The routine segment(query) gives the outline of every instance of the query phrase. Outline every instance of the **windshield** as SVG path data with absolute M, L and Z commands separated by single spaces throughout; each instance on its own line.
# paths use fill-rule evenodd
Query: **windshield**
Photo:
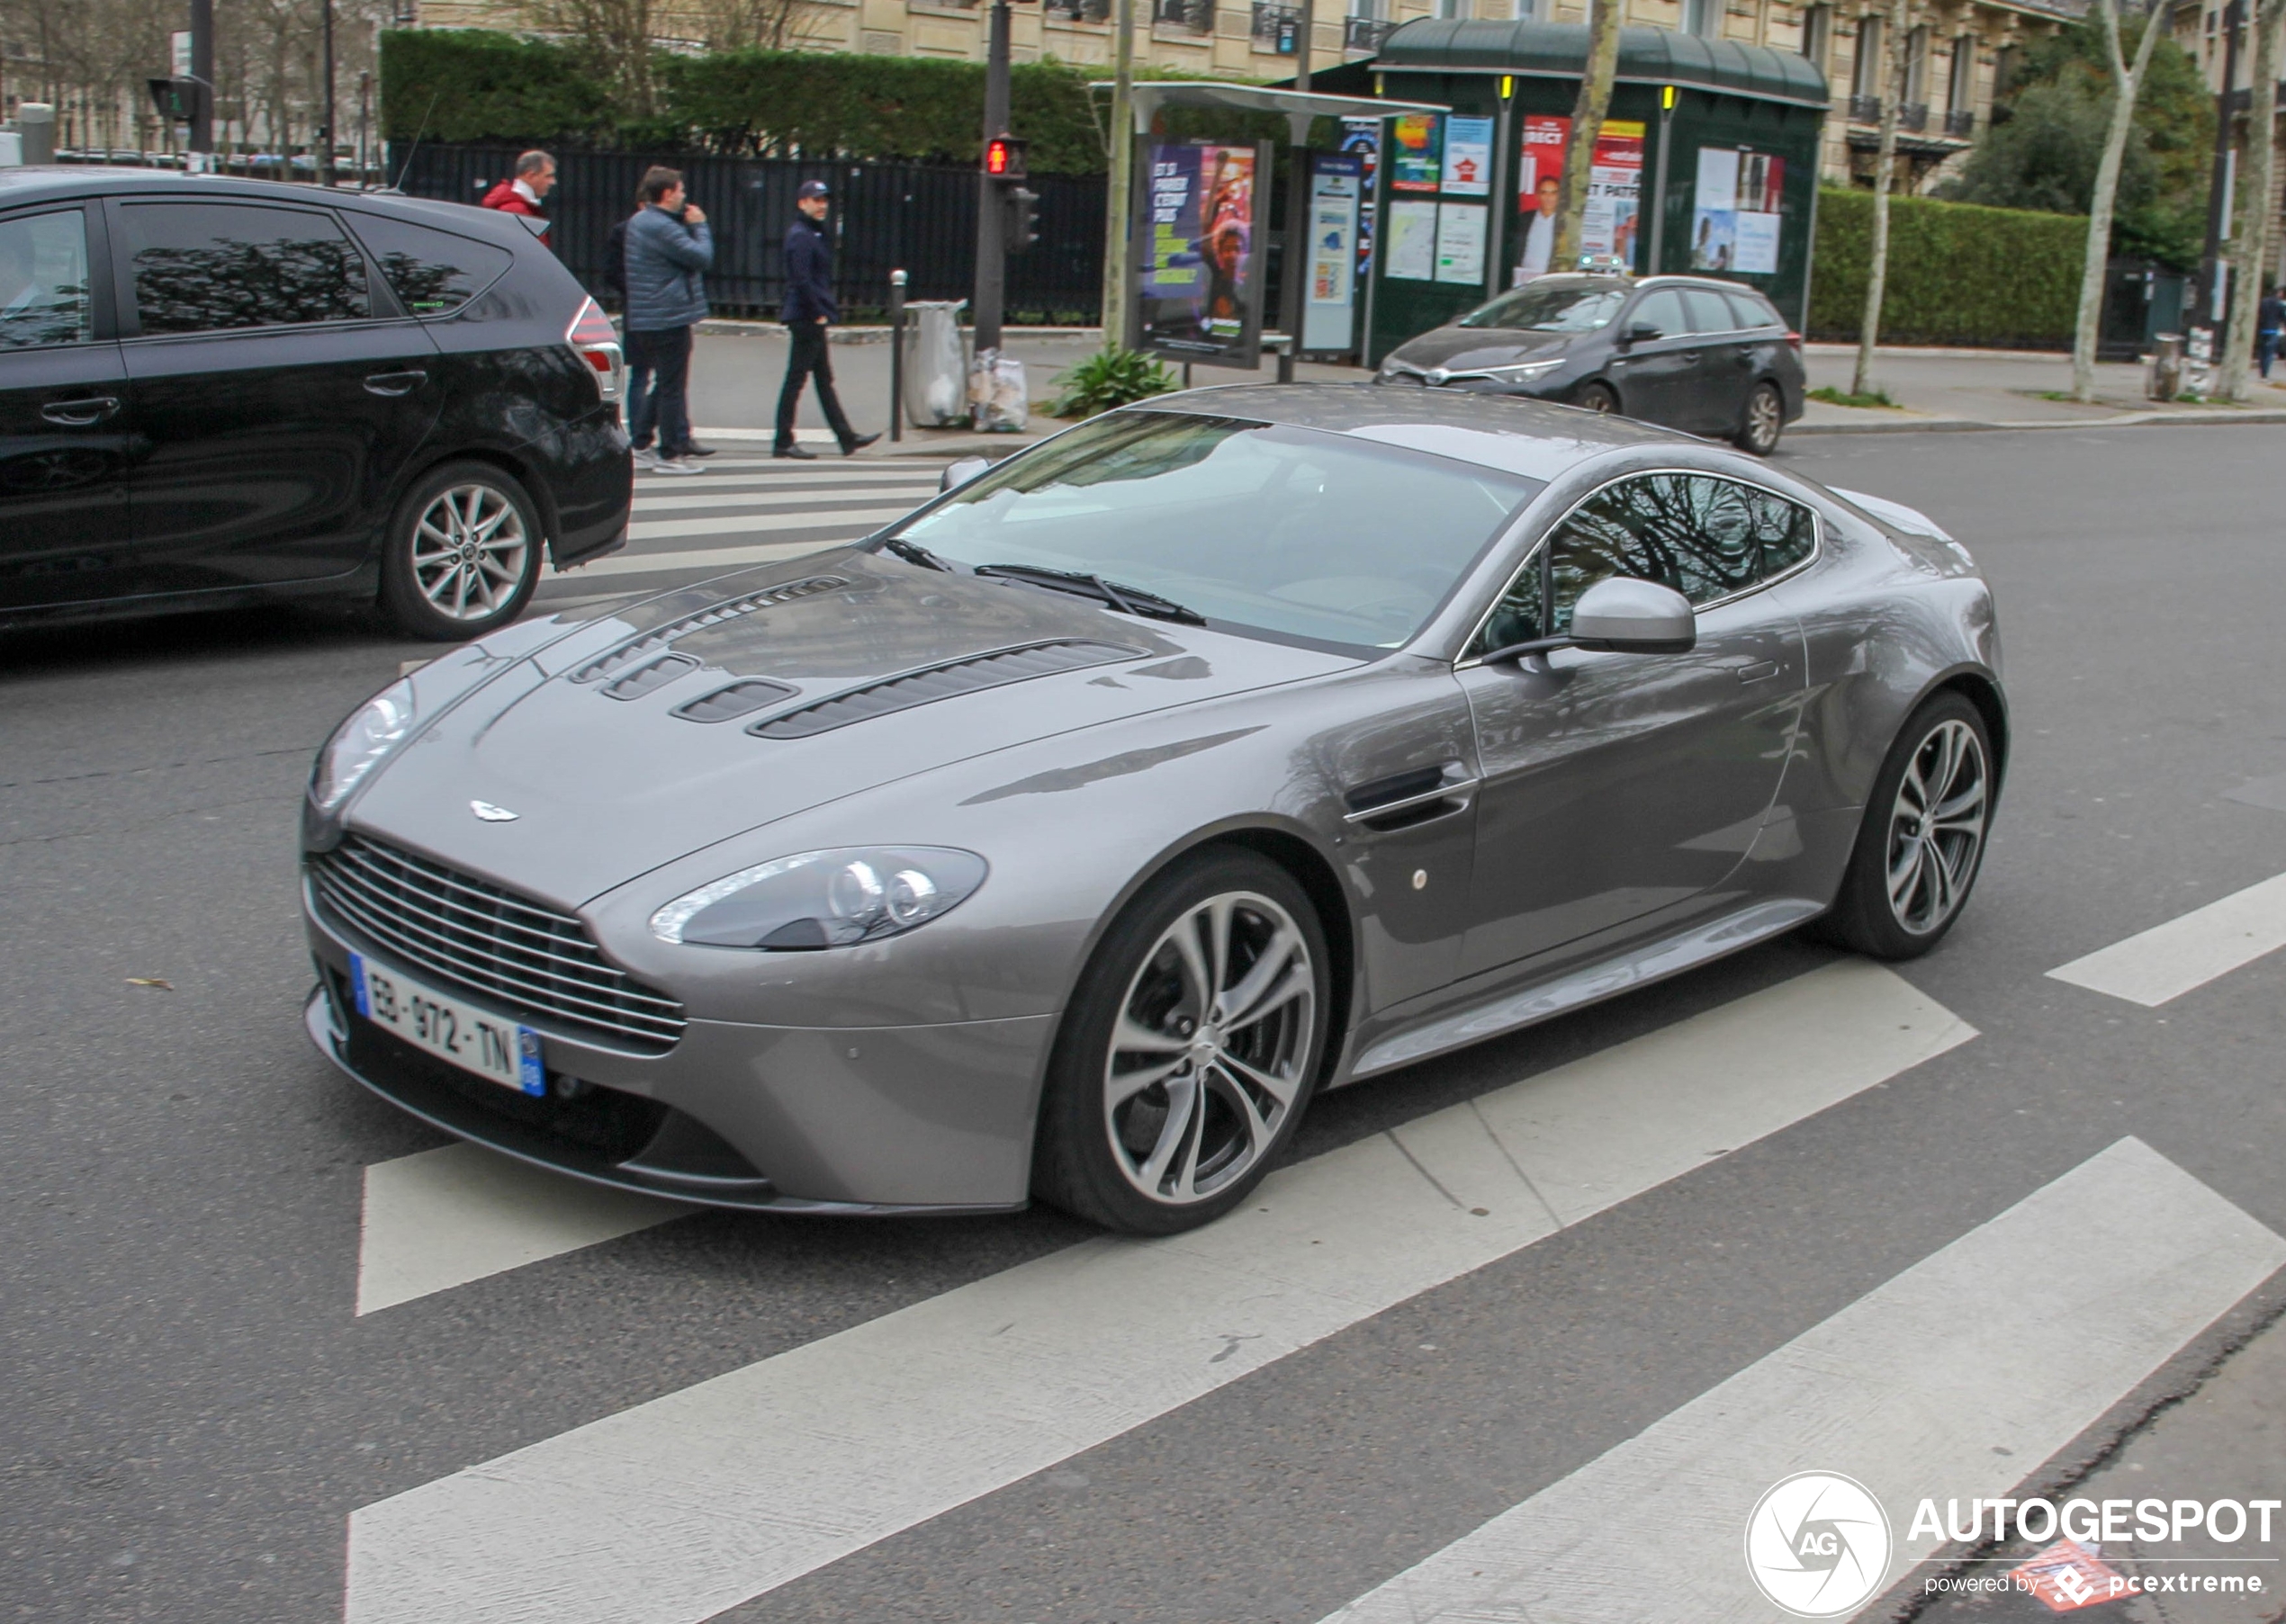
M 1520 329 L 1580 334 L 1600 328 L 1615 319 L 1625 299 L 1625 289 L 1610 284 L 1540 283 L 1528 283 L 1496 299 L 1463 318 L 1459 325 L 1467 327 Z
M 1393 649 L 1411 638 L 1503 524 L 1543 484 L 1514 475 L 1325 432 L 1176 413 L 1119 412 L 1084 425 L 974 480 L 944 503 L 891 533 L 957 567 L 1015 566 L 1076 572 L 1169 599 L 1218 624 L 1317 643 Z

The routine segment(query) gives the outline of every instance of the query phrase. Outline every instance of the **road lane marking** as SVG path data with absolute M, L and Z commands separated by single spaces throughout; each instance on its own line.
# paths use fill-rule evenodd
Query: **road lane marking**
M 358 1510 L 351 1518 L 346 1617 L 350 1624 L 486 1624 L 544 1618 L 555 1624 L 691 1624 L 1121 1433 L 1418 1294 L 1529 1245 L 1574 1223 L 1825 1108 L 1974 1036 L 1973 1030 L 1887 969 L 1850 959 L 1274 1175 L 1244 1207 L 1203 1231 L 1152 1243 L 1097 1238 Z
M 710 485 L 696 489 L 684 484 L 670 497 L 644 492 L 634 506 L 639 524 L 644 515 L 665 511 L 688 512 L 705 508 L 734 507 L 752 511 L 806 507 L 818 509 L 821 520 L 830 520 L 839 516 L 826 504 L 898 498 L 901 493 L 872 486 L 837 490 L 806 489 L 788 492 L 759 492 L 727 489 L 723 485 Z M 922 498 L 917 495 L 902 511 L 910 512 Z
M 701 570 L 712 573 L 796 557 L 842 544 L 829 539 L 653 553 L 620 553 L 578 566 L 550 577 L 549 580 L 571 582 L 624 575 L 647 574 L 685 570 Z
M 526 1164 L 474 1144 L 461 1143 L 365 1167 L 356 1307 L 359 1316 L 632 1233 L 696 1210 L 682 1204 L 587 1184 Z
M 855 535 L 912 512 L 910 506 L 812 514 L 728 515 L 714 518 L 655 521 L 635 520 L 629 527 L 630 542 L 712 535 L 842 529 Z
M 2007 1495 L 2028 1467 L 2050 1458 L 2286 1261 L 2286 1241 L 2138 1140 L 2124 1139 L 1638 1434 L 1328 1618 L 1324 1624 L 1517 1624 L 1561 1618 L 1567 1624 L 1637 1624 L 1649 1620 L 1759 1624 L 1777 1615 L 1754 1587 L 1742 1556 L 1748 1516 L 1764 1490 L 1799 1470 L 1841 1473 L 1865 1485 L 1889 1513 L 1899 1552 L 1893 1581 L 1939 1542 L 1905 1539 L 1918 1502 Z M 1656 1530 L 1629 1548 L 1615 1548 L 1615 1530 Z
M 2286 874 L 2263 882 L 2048 972 L 2048 976 L 2153 1009 L 2286 946 Z

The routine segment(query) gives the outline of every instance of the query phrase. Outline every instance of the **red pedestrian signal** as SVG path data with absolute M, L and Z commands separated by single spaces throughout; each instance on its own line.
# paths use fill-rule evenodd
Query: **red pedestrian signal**
M 989 178 L 1011 180 L 1026 177 L 1026 141 L 1003 134 L 989 140 L 985 149 L 983 163 L 984 172 Z

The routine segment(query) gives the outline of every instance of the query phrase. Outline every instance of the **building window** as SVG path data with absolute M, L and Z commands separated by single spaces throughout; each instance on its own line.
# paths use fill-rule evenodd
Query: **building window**
M 1682 31 L 1705 39 L 1712 39 L 1717 37 L 1722 12 L 1722 0 L 1683 0 Z
M 1822 73 L 1827 67 L 1832 31 L 1832 11 L 1829 4 L 1816 4 L 1806 8 L 1802 18 L 1801 54 Z
M 1539 7 L 1536 0 L 1513 0 L 1512 15 L 1516 21 L 1527 22 L 1537 20 L 1539 16 Z
M 1860 19 L 1857 30 L 1852 79 L 1852 94 L 1859 98 L 1878 98 L 1886 88 L 1880 84 L 1882 18 L 1869 14 Z
M 1434 14 L 1436 18 L 1445 20 L 1457 20 L 1468 15 L 1467 0 L 1436 0 Z
M 1910 104 L 1925 105 L 1927 101 L 1927 84 L 1930 36 L 1930 29 L 1924 25 L 1909 30 L 1905 44 L 1905 72 L 1904 101 Z
M 1948 109 L 1954 112 L 1973 112 L 1975 100 L 1976 41 L 1974 35 L 1962 34 L 1953 41 L 1948 85 Z

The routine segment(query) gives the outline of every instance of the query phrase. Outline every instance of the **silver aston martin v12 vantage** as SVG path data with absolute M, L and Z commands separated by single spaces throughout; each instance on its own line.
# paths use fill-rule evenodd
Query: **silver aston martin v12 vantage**
M 973 476 L 866 541 L 647 597 L 527 620 L 458 650 L 375 695 L 324 747 L 306 802 L 303 897 L 319 977 L 306 1024 L 325 1055 L 375 1092 L 452 1133 L 590 1180 L 737 1208 L 875 1214 L 1012 1208 L 1037 1198 L 1127 1233 L 1176 1232 L 1228 1211 L 1275 1161 L 1313 1096 L 1514 1029 L 1803 926 L 1884 959 L 1927 952 L 1958 919 L 1982 858 L 2008 741 L 1993 597 L 1966 551 L 1924 516 L 1683 436 L 1566 408 L 1442 391 L 1244 386 L 1189 391 L 1099 417 Z

